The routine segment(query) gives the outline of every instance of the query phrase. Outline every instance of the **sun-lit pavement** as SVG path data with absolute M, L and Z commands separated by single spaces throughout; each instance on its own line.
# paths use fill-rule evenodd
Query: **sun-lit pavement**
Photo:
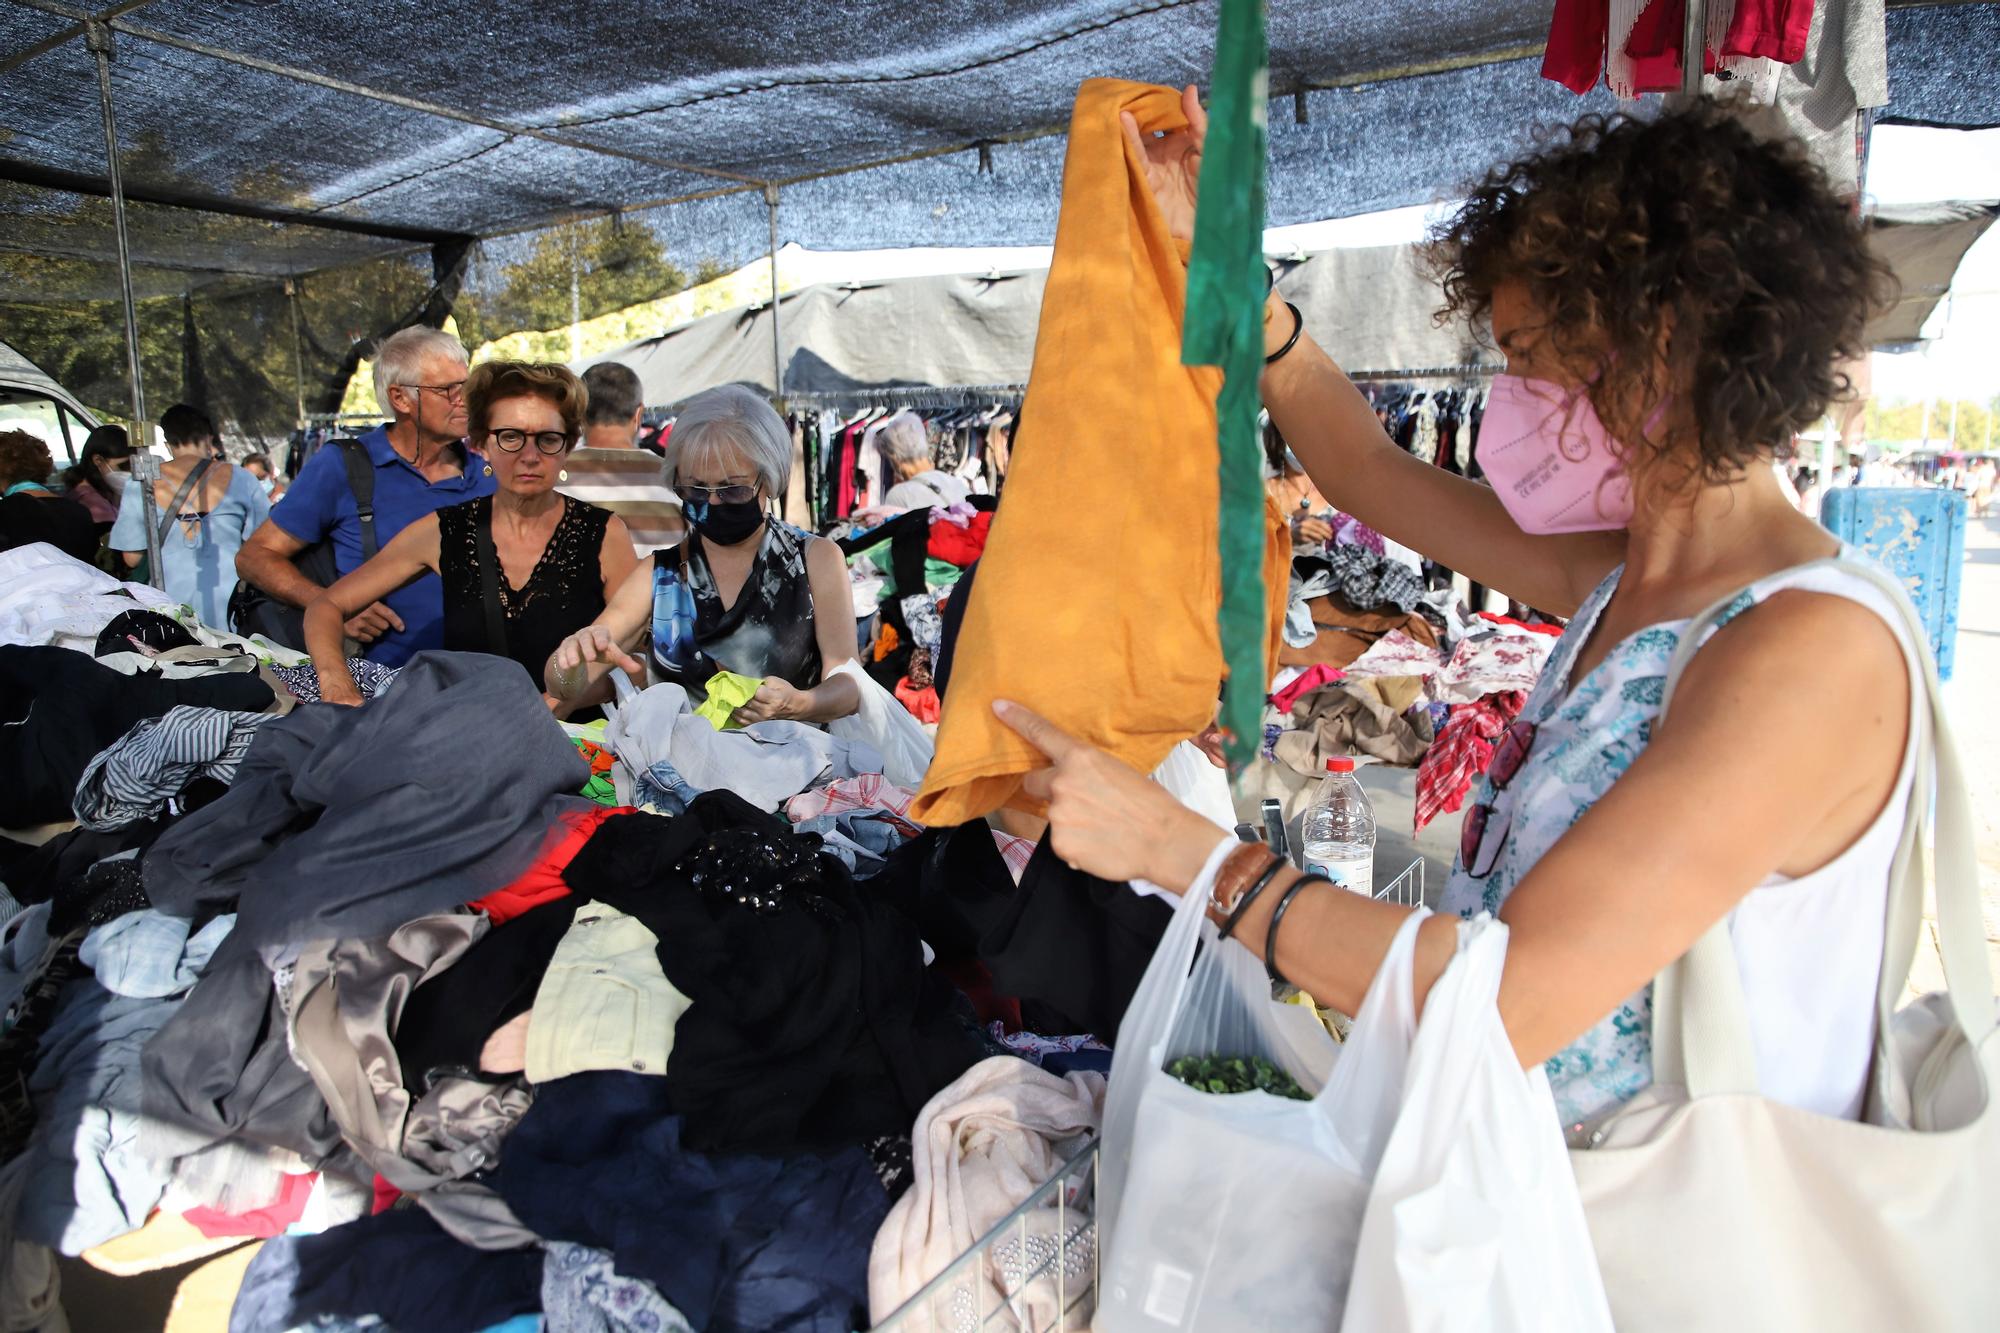
M 1969 521 L 1961 591 L 1960 626 L 1953 680 L 1945 684 L 1947 707 L 1967 777 L 1974 818 L 1988 951 L 1996 979 L 2000 979 L 2000 711 L 1996 711 L 1996 690 L 2000 690 L 2000 518 Z M 1935 921 L 1927 918 L 1925 944 L 1919 951 L 1911 986 L 1918 993 L 1943 989 L 1944 981 L 1935 943 Z

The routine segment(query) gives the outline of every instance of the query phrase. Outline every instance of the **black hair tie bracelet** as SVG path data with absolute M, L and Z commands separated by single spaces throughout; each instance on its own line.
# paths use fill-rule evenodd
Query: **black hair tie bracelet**
M 1275 363 L 1293 350 L 1303 333 L 1303 315 L 1295 304 L 1285 301 L 1286 308 L 1293 314 L 1295 322 L 1294 327 L 1288 339 L 1277 351 L 1266 356 L 1265 361 L 1267 365 Z
M 1315 873 L 1302 876 L 1291 885 L 1280 899 L 1267 928 L 1265 955 L 1267 973 L 1272 980 L 1281 984 L 1290 984 L 1276 967 L 1275 958 L 1276 941 L 1281 923 L 1294 899 L 1310 884 L 1321 883 L 1330 885 L 1334 882 L 1325 875 Z

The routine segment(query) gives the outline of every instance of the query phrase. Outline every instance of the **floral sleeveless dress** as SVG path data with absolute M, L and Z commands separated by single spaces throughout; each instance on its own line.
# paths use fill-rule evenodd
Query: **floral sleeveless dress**
M 1519 718 L 1537 727 L 1530 750 L 1507 786 L 1496 794 L 1490 777 L 1481 782 L 1476 801 L 1492 807 L 1484 838 L 1503 840 L 1498 852 L 1482 846 L 1481 857 L 1495 857 L 1486 877 L 1475 879 L 1462 859 L 1456 862 L 1438 909 L 1468 917 L 1495 911 L 1548 850 L 1628 770 L 1647 745 L 1662 705 L 1667 670 L 1688 622 L 1683 620 L 1649 626 L 1622 640 L 1583 680 L 1571 683 L 1573 663 L 1619 584 L 1623 566 L 1613 571 L 1584 604 L 1557 647 Z M 1562 1124 L 1577 1126 L 1632 1098 L 1651 1083 L 1652 986 L 1648 984 L 1545 1064 Z M 1793 571 L 1781 571 L 1743 591 L 1718 622 L 1717 629 L 1790 583 Z M 1855 550 L 1843 548 L 1843 556 L 1857 558 Z

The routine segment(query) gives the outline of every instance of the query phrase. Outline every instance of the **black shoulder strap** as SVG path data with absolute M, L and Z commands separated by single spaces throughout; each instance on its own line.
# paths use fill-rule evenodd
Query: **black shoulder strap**
M 213 462 L 210 458 L 203 458 L 195 464 L 174 495 L 158 525 L 158 541 L 164 543 L 174 520 L 187 497 L 199 484 Z
M 362 558 L 364 562 L 373 558 L 380 549 L 375 528 L 373 500 L 374 465 L 365 445 L 354 439 L 343 439 L 338 441 L 346 468 L 349 485 L 356 502 L 361 536 Z
M 489 652 L 500 657 L 509 655 L 504 613 L 500 598 L 499 583 L 500 565 L 492 535 L 493 510 L 490 501 L 483 522 L 475 511 L 472 517 L 478 545 L 478 555 Z

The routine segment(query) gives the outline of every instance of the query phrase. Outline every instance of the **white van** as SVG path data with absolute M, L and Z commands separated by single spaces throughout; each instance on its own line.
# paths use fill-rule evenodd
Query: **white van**
M 75 463 L 89 434 L 100 422 L 57 382 L 10 345 L 0 341 L 0 431 L 20 429 L 45 441 L 59 467 Z

